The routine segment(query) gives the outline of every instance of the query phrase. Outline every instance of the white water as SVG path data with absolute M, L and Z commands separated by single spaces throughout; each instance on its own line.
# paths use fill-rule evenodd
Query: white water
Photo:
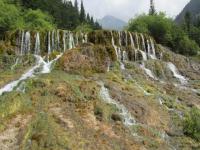
M 123 118 L 123 122 L 125 126 L 131 126 L 135 124 L 136 123 L 135 119 L 131 116 L 130 112 L 126 109 L 126 107 L 118 102 L 111 98 L 109 92 L 107 88 L 106 89 L 103 83 L 101 83 L 100 98 L 101 96 L 102 100 L 104 100 L 106 103 L 115 105 L 120 112 L 120 114 Z
M 152 51 L 151 57 L 153 58 L 151 59 L 157 59 L 155 50 L 155 46 L 153 40 L 150 38 L 151 47 Z
M 175 78 L 177 78 L 182 84 L 186 84 L 187 83 L 187 79 L 185 77 L 180 74 L 179 73 L 178 69 L 176 67 L 173 63 L 169 62 L 167 64 L 168 67 L 172 72 Z
M 2 88 L 0 90 L 0 97 L 3 93 L 7 92 L 10 92 L 14 90 L 15 86 L 16 88 L 20 82 L 32 77 L 34 77 L 34 74 L 36 74 L 38 69 L 43 68 L 37 73 L 39 74 L 43 74 L 50 73 L 51 71 L 52 64 L 58 60 L 62 55 L 61 53 L 60 55 L 59 55 L 53 60 L 49 62 L 45 62 L 43 58 L 41 56 L 35 55 L 36 61 L 36 65 L 34 66 L 20 77 L 18 80 L 14 81 L 13 81 L 10 83 L 6 85 Z
M 11 70 L 14 70 L 16 66 L 17 66 L 19 62 L 19 58 L 17 58 L 14 65 L 12 67 L 11 65 Z
M 140 34 L 141 36 L 143 48 L 143 50 L 146 54 L 146 48 L 144 38 L 143 34 Z
M 117 58 L 117 59 L 120 63 L 120 67 L 123 71 L 125 68 L 125 67 L 121 59 L 122 58 L 121 53 L 121 48 L 116 46 L 114 40 L 114 38 L 112 33 L 111 31 L 112 39 L 112 46 L 114 47 Z M 118 35 L 119 33 L 119 44 L 121 44 L 120 33 L 119 31 Z
M 141 53 L 143 60 L 143 61 L 147 61 L 147 56 L 145 52 L 141 50 L 138 51 Z
M 25 33 L 23 30 L 22 32 L 22 36 L 21 39 L 22 37 L 21 42 L 21 55 L 25 54 L 30 52 L 31 41 L 30 40 L 30 32 L 28 31 Z
M 135 55 L 135 58 L 134 58 L 136 62 L 137 58 L 137 50 L 136 50 L 133 38 L 132 34 L 129 32 L 129 34 L 131 41 L 131 46 L 134 51 Z
M 74 33 L 69 33 L 69 49 L 71 49 L 75 47 L 74 39 L 73 34 Z
M 63 50 L 65 53 L 66 47 L 66 31 L 63 31 Z
M 35 40 L 36 38 L 35 43 L 35 55 L 39 55 L 40 53 L 40 36 L 39 32 L 36 33 L 36 37 Z
M 51 54 L 51 34 L 50 31 L 48 32 L 48 55 L 50 55 Z M 52 42 L 52 45 L 54 42 Z M 53 37 L 53 35 L 52 36 Z M 52 41 L 54 41 L 52 40 Z
M 55 32 L 54 29 L 50 35 L 48 35 L 50 39 L 50 36 L 51 38 L 52 39 L 48 41 L 50 42 L 51 41 L 51 44 L 50 44 L 52 49 L 54 50 L 55 48 Z
M 117 59 L 118 61 L 119 59 L 118 52 L 117 48 L 118 49 L 116 45 L 115 46 L 114 38 L 112 33 L 111 31 L 112 39 L 112 46 L 114 47 Z
M 60 33 L 58 29 L 57 32 L 57 50 L 60 50 Z
M 146 68 L 144 63 L 143 62 L 140 66 L 145 72 L 149 77 L 155 80 L 157 80 L 157 79 L 153 73 L 150 69 Z

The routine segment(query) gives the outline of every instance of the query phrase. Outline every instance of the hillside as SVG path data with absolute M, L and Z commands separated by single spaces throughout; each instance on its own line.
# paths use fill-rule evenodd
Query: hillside
M 127 23 L 115 17 L 111 16 L 108 15 L 108 16 L 103 17 L 102 19 L 98 20 L 99 24 L 102 25 L 103 29 L 116 30 L 123 30 L 123 29 L 127 24 Z
M 191 0 L 185 7 L 177 17 L 176 20 L 177 23 L 180 23 L 184 21 L 184 17 L 186 12 L 190 12 L 193 19 L 199 16 L 200 16 L 200 1 L 198 0 Z
M 63 30 L 57 30 L 45 32 L 26 31 L 8 32 L 5 42 L 0 44 L 0 49 L 4 49 L 0 59 L 0 149 L 5 150 L 40 150 L 58 149 L 61 150 L 71 149 L 76 150 L 84 149 L 82 150 L 118 150 L 161 149 L 166 150 L 175 149 L 179 150 L 184 149 L 200 149 L 200 144 L 198 141 L 199 125 L 197 120 L 200 117 L 197 111 L 200 107 L 200 64 L 184 56 L 175 54 L 159 44 L 156 44 L 153 38 L 147 35 L 129 32 L 121 32 L 95 31 L 87 33 L 76 33 Z M 192 136 L 192 128 L 188 131 L 187 126 L 194 127 L 196 135 Z M 189 122 L 183 121 L 190 116 Z

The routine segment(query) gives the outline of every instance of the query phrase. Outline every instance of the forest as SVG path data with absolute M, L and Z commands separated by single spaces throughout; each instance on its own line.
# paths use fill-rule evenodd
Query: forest
M 55 0 L 43 0 L 45 1 L 37 0 L 0 0 L 0 32 L 1 34 L 9 30 L 23 29 L 34 30 L 50 30 L 54 28 L 63 29 L 69 30 L 82 29 L 81 26 L 83 26 L 85 30 L 92 29 L 90 30 L 101 29 L 101 27 L 95 19 L 88 13 L 85 10 L 83 2 L 82 1 L 80 9 L 77 0 L 73 5 L 71 1 Z

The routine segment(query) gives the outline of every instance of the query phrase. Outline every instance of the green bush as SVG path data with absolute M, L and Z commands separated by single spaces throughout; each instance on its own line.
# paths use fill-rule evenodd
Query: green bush
M 17 6 L 11 4 L 7 4 L 2 0 L 0 0 L 0 9 L 1 7 L 0 12 L 0 30 L 2 31 L 13 30 L 11 29 L 21 28 L 23 25 L 23 19 L 21 15 L 20 9 L 16 7 Z
M 197 140 L 198 141 L 200 141 L 200 110 L 197 108 L 192 108 L 192 109 L 188 115 L 186 117 L 184 121 L 184 134 L 185 134 Z
M 78 26 L 77 26 L 75 30 L 77 32 L 83 32 L 84 33 L 93 31 L 92 27 L 90 26 L 92 25 L 86 24 L 82 24 Z
M 186 55 L 196 55 L 198 50 L 199 50 L 199 46 L 193 40 L 189 39 L 189 37 L 182 28 L 183 27 L 176 25 L 172 19 L 167 17 L 164 13 L 160 13 L 157 15 L 146 15 L 144 14 L 139 16 L 134 19 L 130 20 L 127 29 L 130 31 L 138 32 L 142 33 L 149 34 L 154 37 L 155 40 L 159 43 L 169 47 L 175 52 Z
M 39 10 L 34 10 L 28 9 L 30 10 L 26 11 L 24 15 L 25 29 L 34 30 L 50 30 L 55 28 L 54 24 L 53 26 L 53 21 L 52 21 L 53 19 L 47 14 L 46 14 Z

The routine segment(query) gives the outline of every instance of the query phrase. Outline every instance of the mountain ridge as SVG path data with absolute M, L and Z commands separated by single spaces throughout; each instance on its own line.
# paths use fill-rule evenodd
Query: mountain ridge
M 184 20 L 184 16 L 186 12 L 190 12 L 192 17 L 192 19 L 194 19 L 200 16 L 200 1 L 198 0 L 191 0 L 184 8 L 176 18 L 175 21 L 178 23 L 182 23 Z
M 107 15 L 103 17 L 104 18 L 98 20 L 99 24 L 101 24 L 104 29 L 118 30 L 122 30 L 127 24 L 126 22 L 118 18 L 111 15 Z

